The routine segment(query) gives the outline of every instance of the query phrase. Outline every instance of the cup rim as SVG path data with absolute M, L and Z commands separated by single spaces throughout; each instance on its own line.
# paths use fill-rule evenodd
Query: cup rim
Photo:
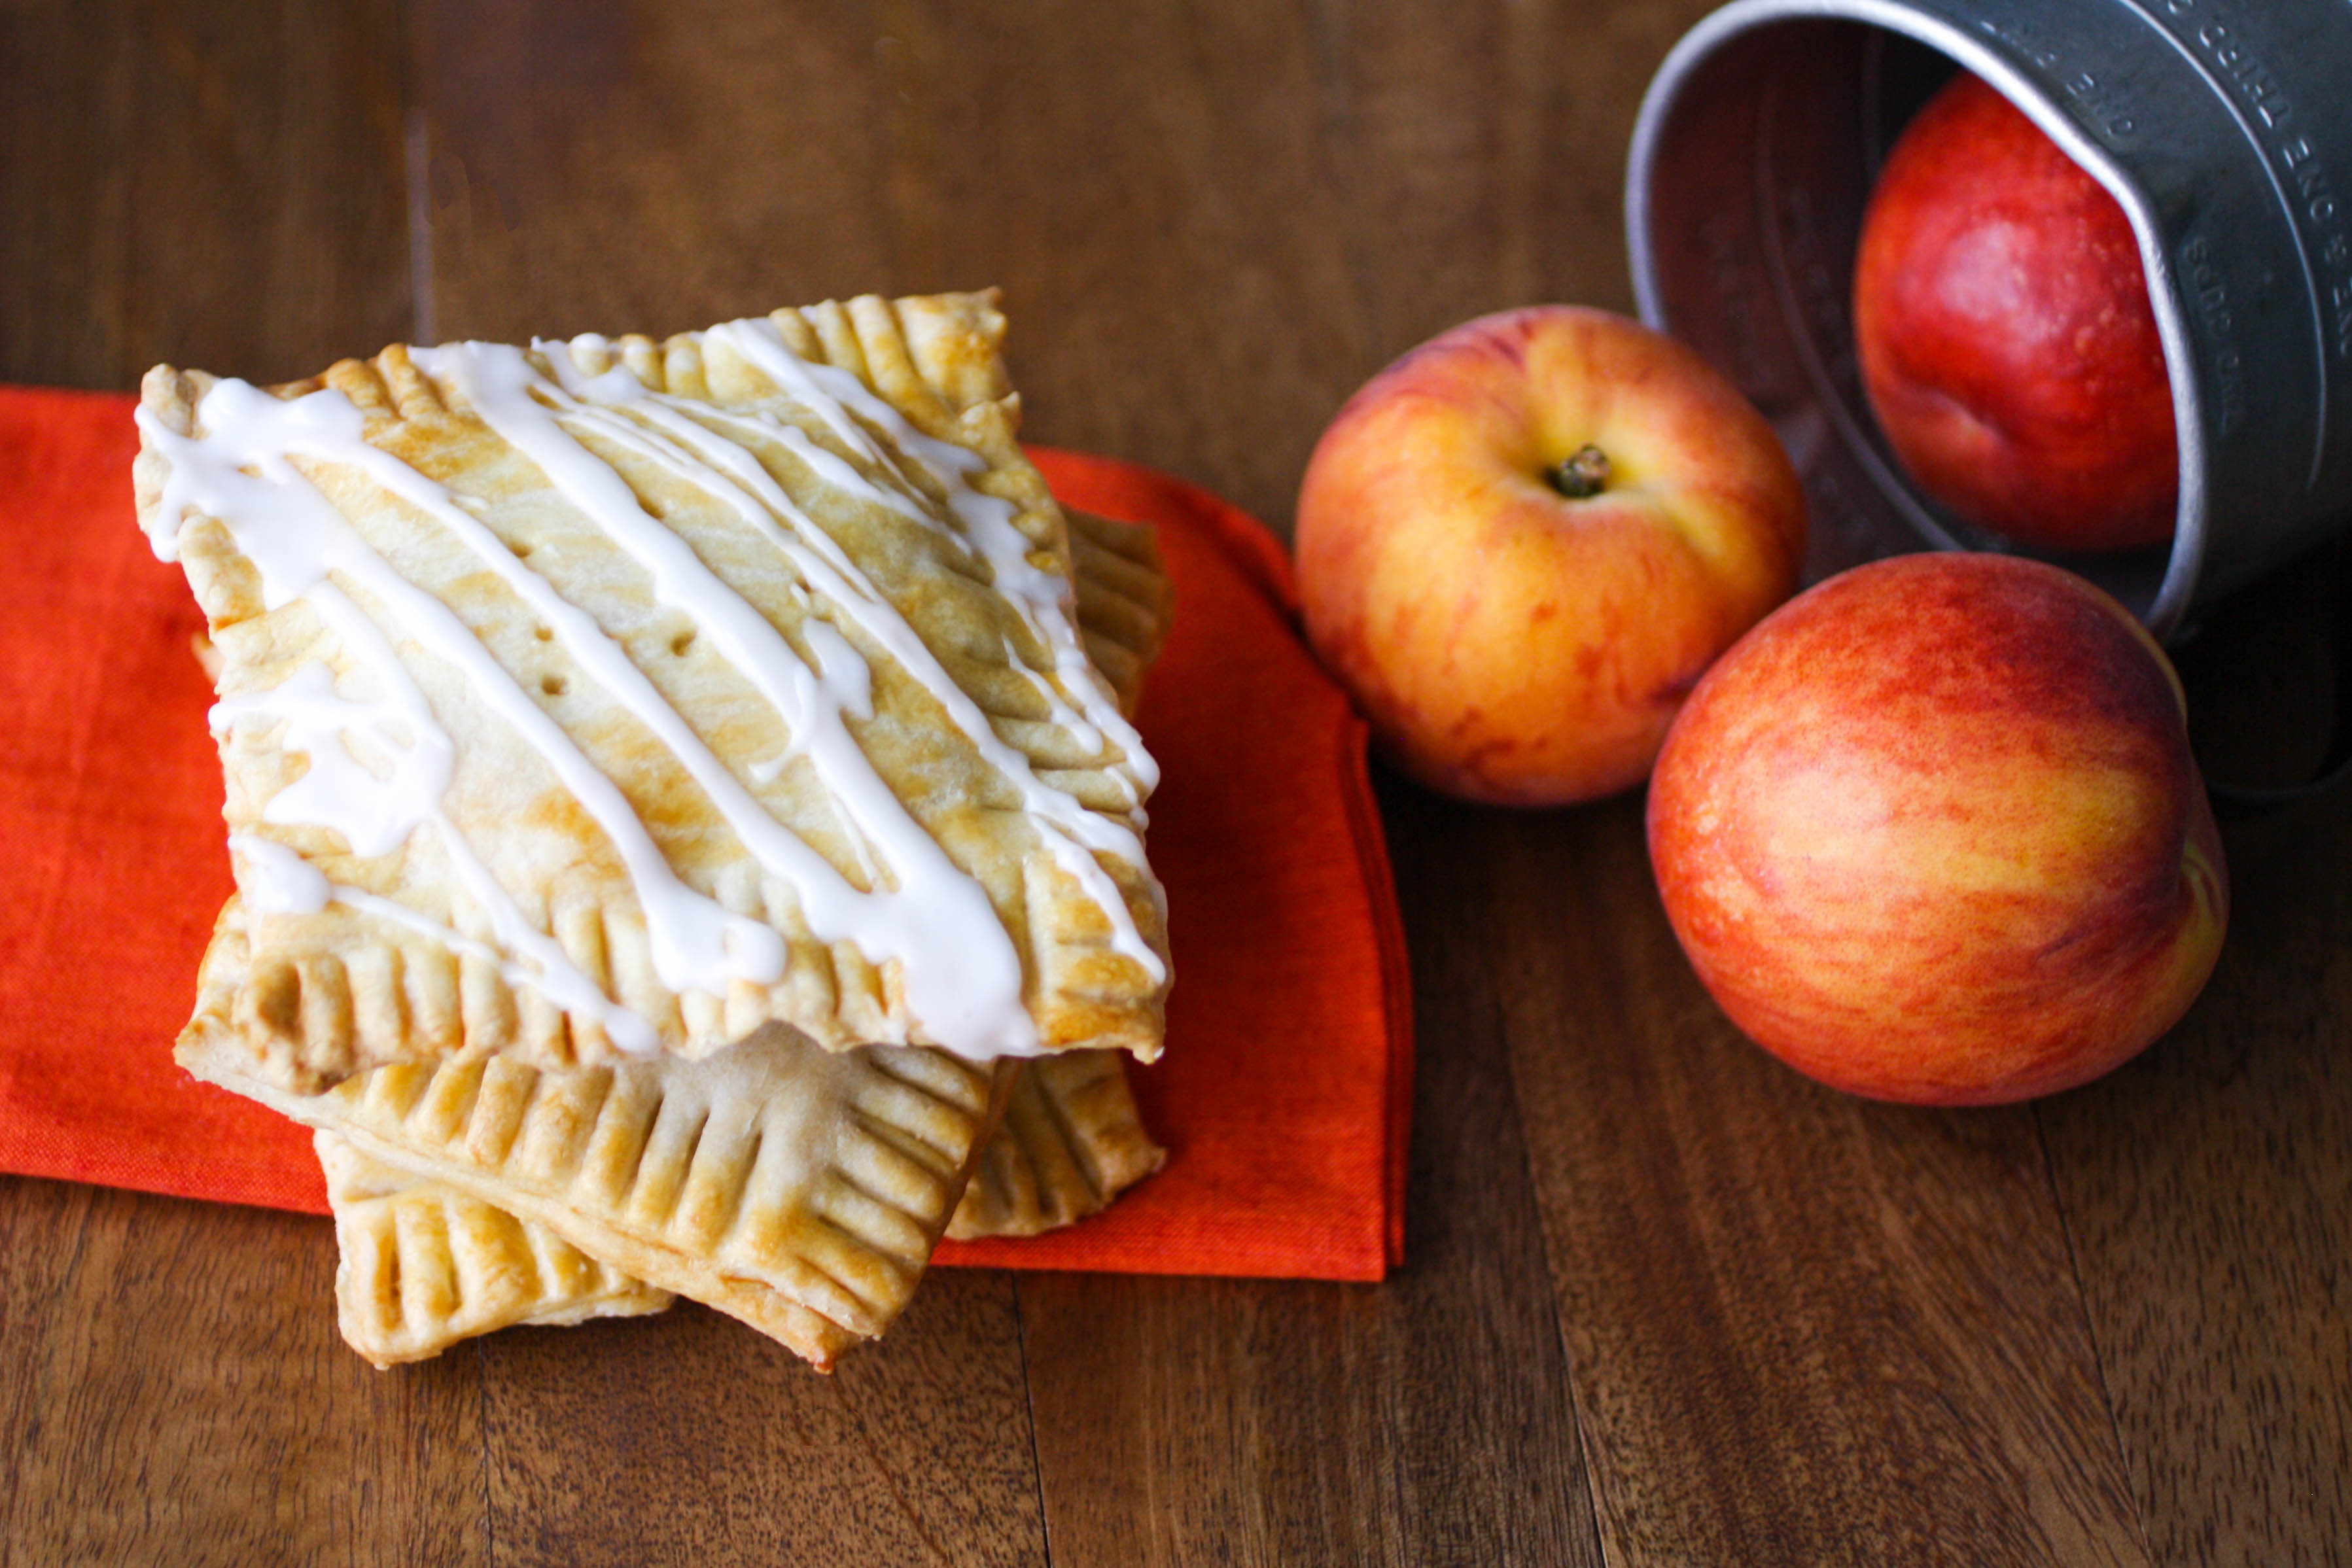
M 2009 59 L 1955 23 L 1895 0 L 1734 0 L 1701 20 L 1675 45 L 1648 86 L 1638 112 L 1628 160 L 1624 223 L 1637 311 L 1653 329 L 1671 331 L 1654 241 L 1652 190 L 1664 137 L 1685 85 L 1705 61 L 1736 37 L 1776 25 L 1823 20 L 1858 24 L 1909 38 L 1943 55 L 2002 94 L 2118 201 L 2137 242 L 2170 384 L 2179 472 L 2174 537 L 2161 583 L 2141 620 L 2159 640 L 2177 629 L 2189 610 L 2208 553 L 2210 497 L 2207 477 L 2211 454 L 2188 315 L 2152 201 L 2113 156 Z M 1806 340 L 1800 351 L 1816 402 L 1928 548 L 1960 548 L 1925 509 L 1909 477 L 1889 467 L 1853 423 Z M 2162 26 L 2134 10 L 2134 16 L 2167 39 Z

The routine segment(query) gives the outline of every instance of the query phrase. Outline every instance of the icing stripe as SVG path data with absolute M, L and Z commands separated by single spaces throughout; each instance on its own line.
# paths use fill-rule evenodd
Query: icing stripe
M 614 1015 L 635 1019 L 603 997 L 585 977 L 567 963 L 562 967 L 570 978 L 530 970 L 495 949 L 395 901 L 348 884 L 334 883 L 298 853 L 273 841 L 233 832 L 227 839 L 229 848 L 245 862 L 239 890 L 248 915 L 304 915 L 320 913 L 330 902 L 340 903 L 425 937 L 463 956 L 472 957 L 496 967 L 510 986 L 538 988 L 558 1006 L 598 1014 L 620 1044 L 613 1025 Z M 649 1052 L 656 1044 L 648 1030 L 625 1048 L 635 1053 Z
M 533 749 L 604 831 L 625 863 L 646 911 L 656 969 L 672 990 L 697 988 L 722 994 L 732 978 L 770 984 L 783 972 L 782 941 L 767 925 L 732 914 L 679 882 L 626 799 L 444 603 L 398 573 L 290 462 L 295 455 L 354 468 L 477 545 L 477 554 L 514 559 L 486 528 L 452 504 L 443 487 L 362 439 L 363 417 L 345 395 L 330 388 L 285 402 L 239 381 L 222 381 L 206 394 L 197 412 L 207 434 L 201 441 L 180 438 L 149 419 L 150 437 L 173 463 L 159 513 L 175 521 L 191 508 L 219 519 L 262 575 L 265 607 L 274 609 L 307 594 L 331 571 L 341 573 L 384 607 L 408 635 L 466 677 L 472 691 Z M 585 616 L 548 591 L 526 596 L 578 641 L 611 641 Z M 396 657 L 365 661 L 389 684 L 400 669 Z M 518 577 L 544 590 L 544 580 L 515 562 Z
M 1127 862 L 1156 894 L 1139 838 L 1123 824 L 1038 778 L 1026 755 L 1002 740 L 979 706 L 954 682 L 928 645 L 833 539 L 798 507 L 751 452 L 681 412 L 688 408 L 777 440 L 827 483 L 891 508 L 961 549 L 969 547 L 903 493 L 875 484 L 837 455 L 814 445 L 801 430 L 772 418 L 718 410 L 654 394 L 624 365 L 589 378 L 580 372 L 565 344 L 538 344 L 563 383 L 561 393 L 575 419 L 722 499 L 789 557 L 823 597 L 888 652 L 933 697 L 987 763 L 1014 785 L 1024 810 L 1036 820 L 1056 861 L 1103 910 L 1112 925 L 1114 949 L 1139 963 L 1156 983 L 1165 978 L 1164 965 L 1136 928 L 1120 891 L 1092 857 L 1097 849 Z M 1124 731 L 1123 758 L 1104 770 L 1138 803 L 1157 779 L 1139 739 L 1112 706 L 1101 703 L 1061 596 L 1061 580 L 1030 567 L 1024 555 L 1017 567 L 1035 579 L 1045 605 L 1021 610 L 1028 623 L 1066 627 L 1081 667 L 1075 688 Z M 1097 753 L 1108 743 L 1102 722 L 1071 708 L 1055 685 L 1030 670 L 1007 643 L 1007 664 L 1028 677 L 1048 704 L 1049 716 Z M 816 411 L 831 427 L 857 430 L 854 421 L 814 384 L 781 383 L 796 396 L 822 400 Z M 952 498 L 959 491 L 978 500 L 957 470 L 933 476 Z M 653 427 L 634 436 L 603 410 L 626 411 Z M 1003 531 L 1026 550 L 1004 503 Z M 869 436 L 856 436 L 877 464 L 887 464 Z M 593 352 L 605 350 L 601 338 L 576 340 Z M 1000 578 L 1009 568 L 986 557 Z M 1038 643 L 1054 649 L 1055 643 L 1041 632 Z M 793 359 L 804 371 L 824 370 Z
M 454 768 L 452 745 L 381 629 L 328 578 L 332 571 L 365 593 L 403 633 L 453 667 L 593 816 L 624 862 L 645 914 L 655 969 L 670 990 L 723 995 L 733 981 L 772 984 L 785 967 L 782 937 L 681 883 L 625 796 L 444 604 L 402 577 L 312 486 L 293 457 L 355 469 L 439 525 L 530 607 L 589 676 L 664 744 L 761 866 L 793 888 L 814 936 L 850 944 L 875 965 L 894 964 L 918 1037 L 975 1059 L 1037 1051 L 1018 954 L 981 883 L 960 870 L 876 773 L 845 720 L 872 717 L 870 673 L 854 645 L 814 612 L 800 629 L 807 658 L 640 502 L 625 479 L 582 439 L 588 436 L 661 466 L 719 499 L 779 549 L 835 613 L 891 655 L 1013 789 L 1052 854 L 1111 921 L 1111 946 L 1160 981 L 1166 972 L 1096 854 L 1126 861 L 1158 901 L 1136 831 L 1038 776 L 843 549 L 794 502 L 754 453 L 717 428 L 750 429 L 794 455 L 818 481 L 889 507 L 979 563 L 1055 664 L 1051 679 L 1004 648 L 1058 725 L 1127 792 L 1137 824 L 1157 769 L 1087 664 L 1065 580 L 1033 564 L 1012 505 L 971 488 L 978 455 L 924 435 L 848 371 L 800 360 L 771 320 L 750 319 L 710 330 L 873 467 L 872 476 L 770 411 L 738 412 L 653 392 L 624 366 L 589 377 L 563 344 L 539 344 L 555 380 L 514 347 L 471 343 L 411 352 L 416 365 L 458 396 L 650 577 L 655 599 L 685 617 L 775 711 L 788 739 L 782 756 L 743 770 L 758 785 L 805 757 L 838 815 L 871 890 L 862 890 L 762 806 L 605 631 L 472 514 L 475 505 L 365 441 L 362 412 L 332 388 L 284 402 L 238 381 L 216 382 L 198 409 L 203 438 L 175 436 L 142 408 L 141 427 L 172 467 L 148 530 L 159 557 L 176 557 L 178 528 L 192 510 L 218 518 L 262 576 L 265 608 L 310 601 L 382 695 L 366 702 L 344 694 L 325 664 L 307 664 L 274 692 L 226 698 L 214 712 L 217 728 L 256 716 L 283 725 L 279 746 L 310 756 L 311 770 L 268 802 L 263 820 L 339 831 L 357 855 L 387 853 L 428 824 L 516 964 L 392 900 L 331 883 L 280 845 L 236 835 L 249 904 L 262 914 L 343 902 L 498 963 L 511 982 L 536 986 L 561 1006 L 597 1017 L 623 1050 L 654 1049 L 652 1027 L 606 998 L 517 907 L 441 809 Z M 917 469 L 946 497 L 950 527 L 910 478 Z
M 337 586 L 322 580 L 302 595 L 338 636 L 348 656 L 374 673 L 388 695 L 377 704 L 359 704 L 341 695 L 324 664 L 309 664 L 272 692 L 243 695 L 215 705 L 211 723 L 221 730 L 249 716 L 289 724 L 284 748 L 310 754 L 312 771 L 272 799 L 263 819 L 282 825 L 316 825 L 342 833 L 355 854 L 389 852 L 420 824 L 433 826 L 464 889 L 484 913 L 499 942 L 537 967 L 534 970 L 492 956 L 509 982 L 532 985 L 559 1008 L 596 1020 L 617 1049 L 637 1054 L 657 1050 L 658 1037 L 644 1018 L 613 1001 L 571 962 L 559 945 L 530 924 L 440 807 L 452 773 L 453 745 L 379 629 Z M 331 899 L 366 909 L 391 902 L 335 884 L 289 849 L 252 835 L 231 835 L 231 846 L 247 852 L 248 908 L 266 913 L 314 913 Z M 389 770 L 380 778 L 349 749 L 354 731 Z M 431 935 L 445 929 L 402 905 L 403 924 Z M 290 860 L 317 880 L 298 877 L 285 863 Z M 315 777 L 326 781 L 318 790 L 302 790 Z
M 865 664 L 844 642 L 836 668 L 856 668 L 842 691 L 808 665 L 761 613 L 714 574 L 677 533 L 648 515 L 623 476 L 569 434 L 540 396 L 563 394 L 511 346 L 467 343 L 413 354 L 420 368 L 460 394 L 492 430 L 537 465 L 557 489 L 650 575 L 656 601 L 686 615 L 716 650 L 767 699 L 837 804 L 877 851 L 898 885 L 863 893 L 761 805 L 662 698 L 644 674 L 601 632 L 581 637 L 589 673 L 661 737 L 761 864 L 794 886 L 812 930 L 825 941 L 847 940 L 876 966 L 896 961 L 908 1008 L 930 1040 L 973 1058 L 1035 1052 L 1036 1030 L 1024 1005 L 1021 959 L 981 883 L 961 871 L 905 809 L 846 729 L 843 709 L 866 694 Z M 527 593 L 554 601 L 541 612 L 572 647 L 563 615 L 589 622 L 470 517 L 463 519 L 490 543 L 478 552 Z M 706 471 L 704 484 L 725 483 Z
M 1122 753 L 1131 791 L 1139 800 L 1158 784 L 1158 770 L 1136 733 L 1097 682 L 1069 611 L 1069 584 L 1061 576 L 1040 570 L 1028 558 L 1033 546 L 1013 524 L 1013 505 L 973 489 L 967 477 L 985 467 L 985 459 L 965 448 L 928 436 L 845 369 L 806 361 L 792 350 L 772 319 L 753 318 L 712 327 L 701 336 L 732 350 L 787 395 L 811 408 L 845 444 L 887 473 L 898 464 L 859 421 L 881 429 L 898 451 L 919 465 L 943 492 L 962 530 L 961 538 L 919 508 L 902 503 L 897 508 L 935 533 L 976 551 L 991 569 L 992 582 L 1054 659 L 1061 686 L 1077 695 L 1085 721 L 1077 722 L 1051 684 L 1036 678 L 1018 658 L 1011 662 L 1044 694 L 1055 716 L 1082 736 L 1107 740 Z M 982 716 L 984 754 L 1023 789 L 1024 806 L 1040 823 L 1057 861 L 1111 921 L 1113 950 L 1139 965 L 1156 984 L 1167 980 L 1166 965 L 1140 936 L 1118 889 L 1088 852 L 1102 850 L 1134 865 L 1164 914 L 1164 894 L 1148 872 L 1139 839 L 1126 826 L 1036 779 L 1025 758 L 997 739 Z M 881 498 L 880 487 L 803 437 L 806 457 L 835 485 Z

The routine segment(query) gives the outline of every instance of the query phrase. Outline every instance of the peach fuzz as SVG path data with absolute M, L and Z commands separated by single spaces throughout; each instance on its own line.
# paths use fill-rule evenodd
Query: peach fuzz
M 1647 804 L 1651 855 L 1668 916 L 1702 980 L 1735 1024 L 1794 1068 L 1837 1087 L 1876 1098 L 1948 1105 L 2002 1103 L 2053 1092 L 2097 1077 L 2136 1054 L 2179 1019 L 2211 972 L 2227 923 L 2228 884 L 2220 838 L 2187 739 L 2181 691 L 2167 659 L 2128 613 L 2087 582 L 2052 567 L 1995 555 L 1905 557 L 1857 569 L 1802 594 L 1758 627 L 1703 680 L 1664 747 Z
M 1301 598 L 1311 643 L 1363 708 L 1390 755 L 1422 781 L 1465 799 L 1514 805 L 1559 804 L 1608 795 L 1642 780 L 1673 717 L 1707 664 L 1794 588 L 1804 541 L 1803 495 L 1769 425 L 1694 351 L 1622 317 L 1580 308 L 1545 305 L 1481 318 L 1442 335 L 1384 369 L 1346 404 L 1317 446 L 1301 491 L 1297 542 Z M 1606 460 L 1597 495 L 1565 495 L 1547 473 L 1590 446 Z

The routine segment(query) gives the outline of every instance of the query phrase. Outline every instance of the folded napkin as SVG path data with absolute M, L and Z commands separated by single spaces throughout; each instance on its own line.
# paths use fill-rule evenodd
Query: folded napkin
M 1164 1059 L 1132 1074 L 1148 1127 L 1171 1152 L 1169 1166 L 1096 1218 L 1038 1239 L 940 1244 L 939 1262 L 1112 1271 L 1374 1280 L 1401 1260 L 1412 1034 L 1401 928 L 1365 766 L 1365 730 L 1297 640 L 1287 560 L 1264 528 L 1207 493 L 1129 464 L 1043 449 L 1033 454 L 1058 496 L 1076 507 L 1156 525 L 1178 597 L 1173 635 L 1151 675 L 1139 726 L 1164 771 L 1151 807 L 1151 859 L 1168 889 L 1176 976 Z M 16 595 L 0 638 L 0 1171 L 326 1214 L 325 1191 L 308 1131 L 184 1074 L 170 1057 L 215 913 L 231 888 L 218 763 L 203 717 L 213 697 L 190 648 L 205 623 L 177 570 L 155 562 L 132 517 L 133 398 L 0 386 L 0 544 Z

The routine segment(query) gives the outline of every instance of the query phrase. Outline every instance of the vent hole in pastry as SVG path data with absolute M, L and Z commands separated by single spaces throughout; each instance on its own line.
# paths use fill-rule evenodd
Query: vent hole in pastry
M 684 657 L 688 652 L 696 640 L 697 632 L 692 629 L 688 629 L 675 635 L 669 642 L 669 652 L 675 656 Z
M 567 689 L 567 682 L 563 676 L 551 674 L 542 678 L 541 682 L 541 689 L 547 696 L 559 697 L 564 695 Z

